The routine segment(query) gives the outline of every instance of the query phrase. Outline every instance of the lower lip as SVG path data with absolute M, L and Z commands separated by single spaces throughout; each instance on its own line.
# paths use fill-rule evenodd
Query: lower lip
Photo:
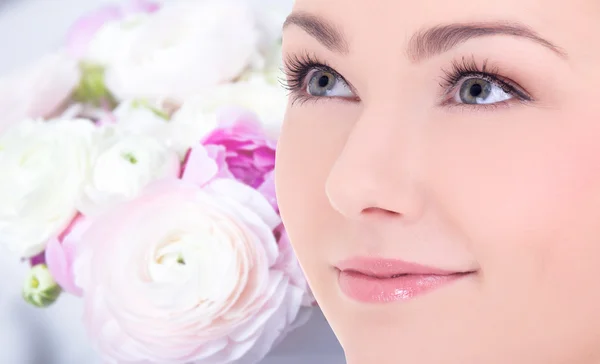
M 417 296 L 442 287 L 459 279 L 463 278 L 470 273 L 466 273 L 445 275 L 407 275 L 391 278 L 379 278 L 350 271 L 339 271 L 339 284 L 343 293 L 352 299 L 360 302 L 371 303 L 384 303 L 409 300 Z

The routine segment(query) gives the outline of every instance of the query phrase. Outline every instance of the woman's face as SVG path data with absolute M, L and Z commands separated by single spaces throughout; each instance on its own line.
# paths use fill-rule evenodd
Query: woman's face
M 509 0 L 498 1 L 434 0 L 298 0 L 284 30 L 283 54 L 291 94 L 277 157 L 277 191 L 282 215 L 296 252 L 318 301 L 341 343 L 350 364 L 418 363 L 555 364 L 600 363 L 600 2 L 596 0 Z

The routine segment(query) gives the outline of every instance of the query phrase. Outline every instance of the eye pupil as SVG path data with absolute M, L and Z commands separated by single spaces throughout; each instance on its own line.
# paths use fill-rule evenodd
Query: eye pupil
M 327 75 L 323 75 L 318 79 L 318 83 L 319 87 L 323 87 L 323 88 L 327 86 L 328 85 L 330 81 L 328 76 Z
M 477 84 L 473 84 L 470 89 L 470 95 L 473 97 L 479 97 L 483 91 L 483 87 L 480 84 L 476 83 Z

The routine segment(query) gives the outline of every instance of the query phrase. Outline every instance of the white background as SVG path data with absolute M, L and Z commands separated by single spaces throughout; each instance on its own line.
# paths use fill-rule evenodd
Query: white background
M 27 266 L 19 263 L 12 255 L 0 249 L 0 364 L 101 364 L 85 337 L 85 332 L 79 320 L 82 314 L 81 302 L 75 298 L 65 295 L 53 306 L 47 309 L 35 309 L 25 304 L 19 295 Z M 68 27 L 77 17 L 101 4 L 111 2 L 107 0 L 0 0 L 0 75 L 5 73 L 59 46 Z M 292 334 L 260 364 L 344 364 L 343 353 L 328 325 L 319 311 L 315 310 L 313 317 L 309 323 Z

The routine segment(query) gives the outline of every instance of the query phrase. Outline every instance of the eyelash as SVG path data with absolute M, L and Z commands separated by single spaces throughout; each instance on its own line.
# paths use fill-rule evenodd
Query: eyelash
M 348 86 L 352 88 L 351 84 L 345 80 L 345 78 L 325 62 L 319 61 L 316 56 L 307 53 L 301 56 L 295 54 L 287 56 L 284 60 L 284 66 L 282 71 L 286 78 L 280 80 L 281 85 L 288 91 L 293 106 L 297 102 L 303 103 L 307 101 L 316 101 L 323 98 L 310 95 L 306 91 L 307 76 L 314 70 L 327 72 L 344 81 Z M 355 99 L 350 99 L 350 101 L 359 101 L 358 97 Z
M 458 107 L 477 108 L 495 108 L 503 106 L 507 106 L 512 102 L 517 101 L 522 103 L 534 101 L 530 94 L 515 82 L 501 75 L 499 68 L 492 68 L 488 67 L 488 60 L 485 60 L 480 68 L 474 56 L 469 60 L 462 56 L 461 61 L 457 60 L 452 62 L 450 70 L 442 70 L 444 74 L 440 83 L 440 87 L 444 90 L 443 96 L 444 98 L 440 104 L 442 106 Z M 447 98 L 457 87 L 461 82 L 473 78 L 482 79 L 494 84 L 499 87 L 506 93 L 516 98 L 491 104 L 466 104 L 453 102 L 452 98 Z
M 469 60 L 462 56 L 461 60 L 456 60 L 452 62 L 450 70 L 442 70 L 444 74 L 439 85 L 444 90 L 440 106 L 475 108 L 496 108 L 500 106 L 508 106 L 513 100 L 524 103 L 533 101 L 532 97 L 521 87 L 515 82 L 501 75 L 499 68 L 489 68 L 487 59 L 480 67 L 473 57 Z M 310 95 L 306 91 L 307 76 L 314 70 L 327 72 L 342 80 L 354 91 L 352 85 L 338 72 L 326 63 L 321 61 L 316 56 L 306 53 L 302 55 L 290 54 L 284 60 L 284 66 L 282 71 L 286 78 L 280 80 L 281 85 L 288 91 L 293 106 L 296 102 L 316 101 L 324 98 Z M 496 85 L 509 95 L 514 96 L 516 100 L 512 99 L 491 104 L 475 104 L 455 103 L 450 96 L 461 82 L 471 78 L 483 79 Z M 358 95 L 355 99 L 342 99 L 346 101 L 359 101 Z

